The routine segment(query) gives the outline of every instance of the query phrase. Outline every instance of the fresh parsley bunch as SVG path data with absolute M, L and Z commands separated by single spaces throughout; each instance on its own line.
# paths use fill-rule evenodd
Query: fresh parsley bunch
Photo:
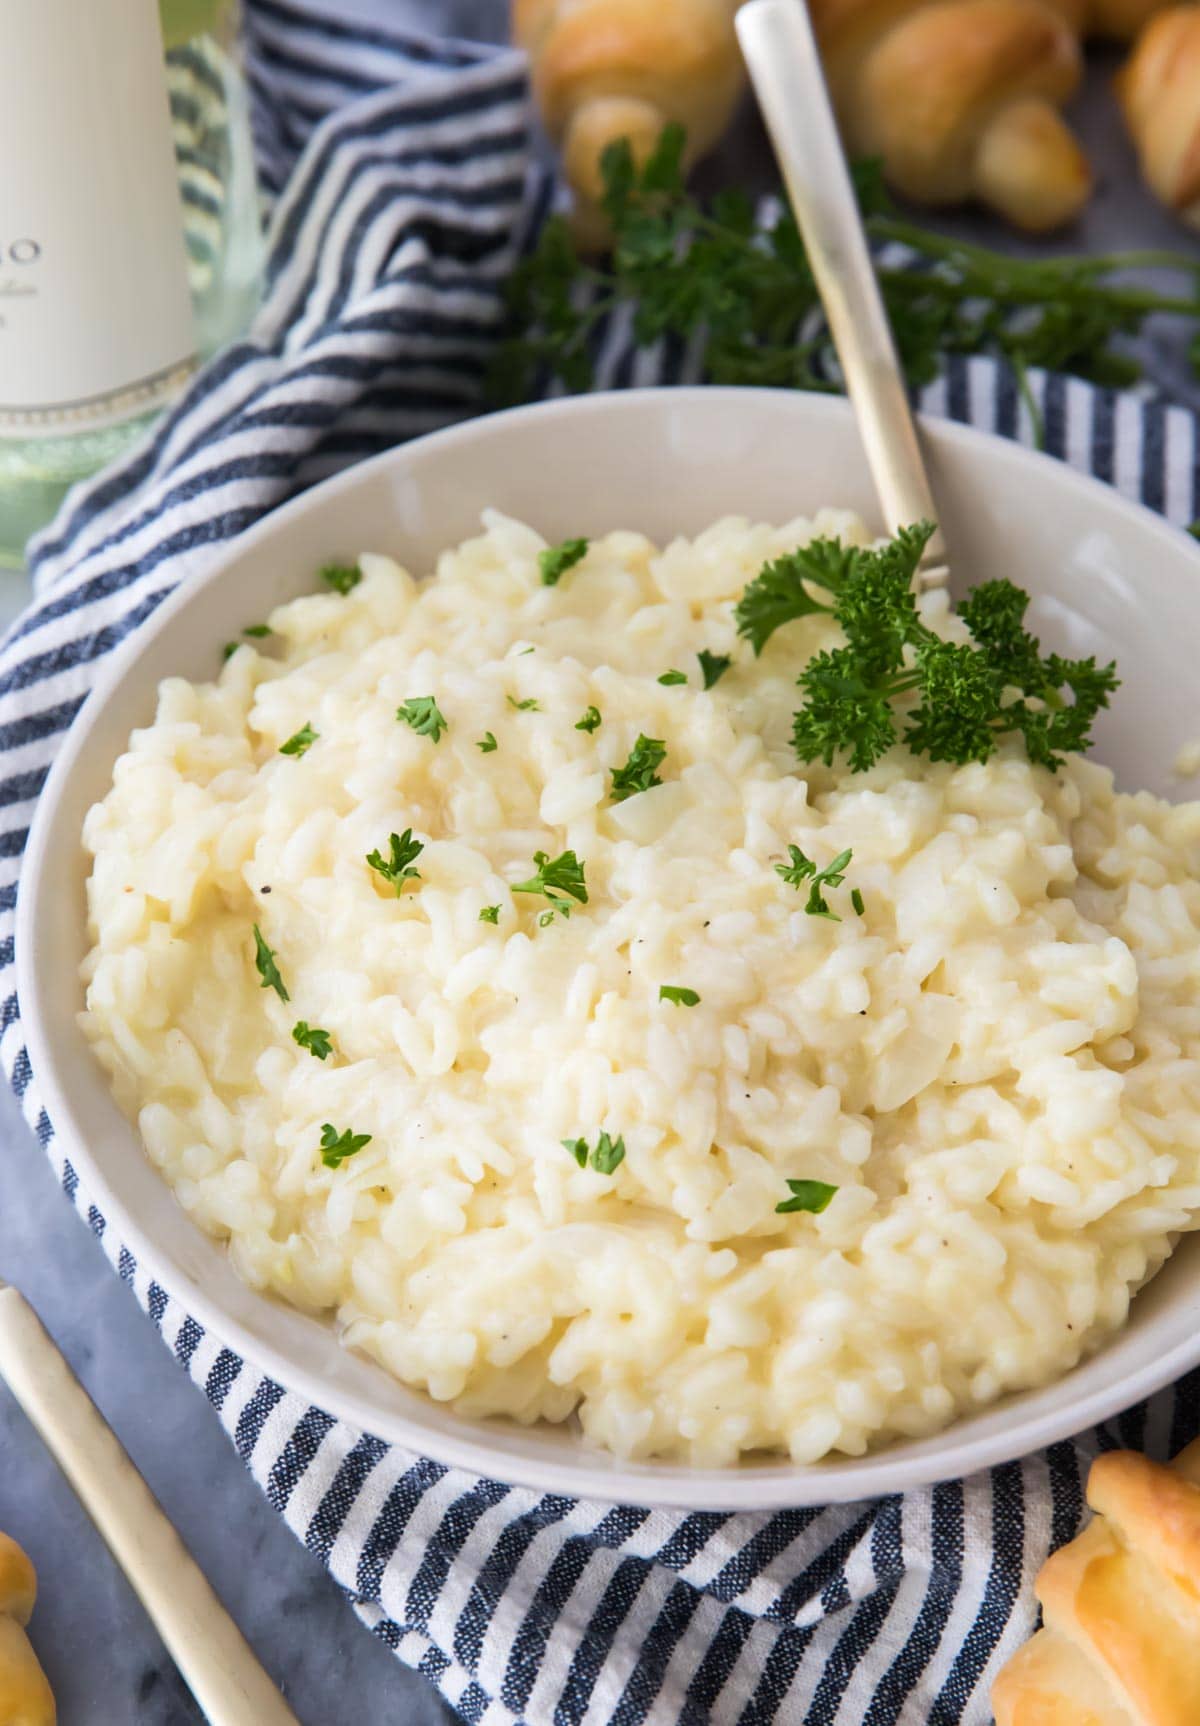
M 1092 723 L 1118 685 L 1114 664 L 1099 667 L 1094 658 L 1069 660 L 1055 654 L 1045 656 L 1024 623 L 1030 595 L 1005 579 L 975 587 L 957 611 L 973 638 L 968 644 L 945 641 L 921 622 L 912 582 L 933 524 L 921 523 L 904 529 L 881 548 L 864 549 L 821 538 L 766 565 L 746 589 L 735 610 L 738 630 L 759 654 L 777 628 L 797 618 L 824 614 L 840 624 L 846 644 L 815 654 L 797 680 L 805 701 L 794 717 L 793 740 L 799 759 L 829 764 L 846 754 L 852 771 L 866 770 L 898 740 L 934 761 L 987 762 L 1005 734 L 1020 733 L 1031 761 L 1055 770 L 1065 753 L 1088 748 Z
M 513 275 L 509 294 L 510 333 L 492 372 L 492 396 L 501 401 L 526 401 L 554 378 L 570 391 L 586 390 L 593 382 L 592 335 L 617 306 L 632 308 L 634 339 L 645 347 L 664 337 L 702 340 L 707 374 L 713 382 L 836 391 L 840 378 L 815 283 L 794 218 L 786 208 L 766 229 L 759 226 L 752 201 L 737 190 L 723 191 L 704 207 L 685 190 L 682 166 L 684 131 L 669 125 L 652 157 L 639 170 L 625 140 L 610 146 L 603 160 L 605 204 L 614 235 L 612 255 L 601 263 L 581 257 L 562 218 L 548 220 L 535 248 Z M 991 352 L 1012 363 L 1023 390 L 1026 367 L 1046 367 L 1117 387 L 1136 381 L 1141 369 L 1124 344 L 1154 312 L 1183 316 L 1200 331 L 1200 262 L 1168 251 L 1101 256 L 1016 258 L 947 237 L 899 218 L 888 198 L 876 163 L 855 165 L 855 186 L 870 238 L 878 247 L 904 245 L 908 255 L 877 261 L 877 272 L 905 375 L 914 387 L 933 380 L 947 354 Z M 1183 275 L 1186 292 L 1168 295 L 1130 279 L 1129 271 L 1154 265 Z M 1200 371 L 1200 333 L 1193 345 L 1194 364 Z

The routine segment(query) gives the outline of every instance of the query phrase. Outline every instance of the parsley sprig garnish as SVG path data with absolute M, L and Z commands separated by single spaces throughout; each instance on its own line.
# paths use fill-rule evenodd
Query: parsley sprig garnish
M 406 881 L 420 878 L 420 872 L 411 866 L 424 849 L 424 843 L 414 839 L 411 828 L 406 828 L 402 836 L 392 832 L 389 837 L 389 854 L 386 859 L 377 848 L 365 856 L 367 864 L 386 881 L 395 886 L 396 895 L 401 896 Z
M 546 852 L 540 850 L 534 853 L 535 874 L 529 880 L 513 885 L 511 891 L 515 893 L 544 895 L 554 908 L 548 913 L 543 913 L 539 921 L 545 923 L 552 921 L 555 910 L 564 917 L 570 916 L 570 899 L 582 904 L 588 903 L 588 891 L 585 879 L 585 865 L 572 850 L 565 851 L 557 858 L 551 859 Z
M 332 1053 L 331 1034 L 322 1028 L 310 1026 L 305 1020 L 299 1020 L 294 1027 L 291 1034 L 293 1040 L 301 1047 L 306 1049 L 316 1058 L 323 1061 Z
M 776 864 L 776 872 L 787 883 L 797 889 L 808 883 L 809 893 L 805 908 L 806 913 L 835 921 L 842 921 L 829 907 L 823 893 L 823 888 L 835 888 L 843 883 L 845 870 L 852 859 L 852 850 L 848 848 L 839 853 L 828 865 L 821 869 L 795 844 L 789 844 L 790 864 Z
M 436 744 L 448 726 L 433 696 L 409 698 L 396 711 L 397 720 L 408 725 L 419 735 L 427 736 Z
M 345 1128 L 340 1134 L 331 1123 L 326 1123 L 321 1128 L 320 1143 L 322 1164 L 329 1168 L 336 1168 L 371 1142 L 372 1134 L 356 1134 Z
M 538 558 L 540 576 L 543 586 L 555 586 L 564 574 L 583 559 L 589 547 L 589 539 L 579 537 L 568 539 L 539 553 Z
M 279 753 L 288 756 L 299 757 L 304 755 L 314 742 L 318 740 L 318 735 L 310 723 L 307 722 L 280 747 Z
M 795 1212 L 806 1212 L 818 1215 L 826 1209 L 837 1192 L 839 1187 L 821 1181 L 789 1178 L 787 1184 L 791 1196 L 774 1206 L 776 1213 L 783 1214 Z
M 656 771 L 665 759 L 667 753 L 664 741 L 640 734 L 624 765 L 612 770 L 611 796 L 615 803 L 662 783 Z
M 602 162 L 606 208 L 615 236 L 610 258 L 602 261 L 581 254 L 564 220 L 552 218 L 510 283 L 509 310 L 513 334 L 500 350 L 491 381 L 492 397 L 517 403 L 553 377 L 574 392 L 592 388 L 600 344 L 592 340 L 619 306 L 629 312 L 634 341 L 647 348 L 664 336 L 702 343 L 706 373 L 713 382 L 834 391 L 842 386 L 814 279 L 793 216 L 786 208 L 763 230 L 745 193 L 727 189 L 704 205 L 684 189 L 682 128 L 670 125 L 644 166 L 636 167 L 627 141 L 610 146 Z M 1128 344 L 1151 313 L 1173 314 L 1198 327 L 1200 262 L 1175 251 L 1017 258 L 943 235 L 899 217 L 887 195 L 877 163 L 864 162 L 854 166 L 855 191 L 873 244 L 907 248 L 909 256 L 877 261 L 876 270 L 906 377 L 918 387 L 935 379 L 948 355 L 992 352 L 1010 361 L 1020 389 L 1029 366 L 1074 373 L 1100 384 L 1124 388 L 1142 371 Z M 1176 295 L 1129 276 L 1131 268 L 1170 270 L 1182 284 Z
M 290 998 L 275 961 L 275 953 L 266 942 L 258 925 L 254 923 L 253 930 L 255 945 L 255 964 L 261 980 L 261 987 L 274 989 L 281 1000 L 287 1002 Z
M 626 1152 L 623 1135 L 619 1135 L 614 1141 L 607 1132 L 601 1131 L 595 1147 L 589 1152 L 587 1141 L 582 1137 L 562 1140 L 563 1146 L 572 1156 L 580 1168 L 590 1167 L 596 1172 L 610 1176 L 624 1159 Z
M 794 717 L 793 740 L 799 758 L 831 765 L 838 754 L 847 754 L 852 772 L 867 769 L 898 740 L 934 761 L 987 762 L 1005 734 L 1020 733 L 1031 761 L 1056 770 L 1064 753 L 1088 748 L 1092 722 L 1118 684 L 1114 665 L 1041 654 L 1039 641 L 1023 627 L 1030 596 L 1007 580 L 992 580 L 972 590 L 957 612 L 974 638 L 968 644 L 942 640 L 919 619 L 912 580 L 933 525 L 919 522 L 877 549 L 864 549 L 821 538 L 766 565 L 746 589 L 735 610 L 738 628 L 759 654 L 779 627 L 804 616 L 828 615 L 842 627 L 846 645 L 817 653 L 798 678 L 805 703 Z M 894 702 L 914 694 L 917 702 L 902 713 Z

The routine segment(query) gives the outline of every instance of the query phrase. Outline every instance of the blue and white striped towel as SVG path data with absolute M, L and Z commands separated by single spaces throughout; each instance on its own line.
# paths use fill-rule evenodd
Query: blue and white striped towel
M 33 803 L 61 738 L 108 653 L 179 582 L 197 575 L 232 536 L 288 495 L 356 458 L 474 410 L 503 287 L 530 212 L 523 64 L 511 53 L 423 43 L 327 23 L 292 0 L 250 0 L 249 31 L 266 183 L 279 194 L 272 225 L 270 297 L 251 335 L 209 367 L 148 447 L 73 497 L 33 553 L 38 599 L 0 648 L 0 1055 L 63 1184 L 220 1418 L 266 1494 L 350 1593 L 363 1620 L 432 1679 L 467 1720 L 501 1723 L 806 1722 L 813 1726 L 983 1726 L 990 1676 L 1033 1626 L 1032 1576 L 1050 1549 L 1074 1534 L 1082 1516 L 1081 1481 L 1097 1448 L 1127 1443 L 1165 1456 L 1200 1431 L 1200 1373 L 1101 1430 L 985 1475 L 874 1503 L 757 1516 L 657 1513 L 546 1496 L 446 1469 L 342 1425 L 247 1367 L 155 1285 L 114 1237 L 57 1147 L 23 1043 L 13 977 L 14 887 Z M 1055 379 L 1035 379 L 1051 451 L 1183 523 L 1199 513 L 1196 422 L 1185 413 Z M 1011 378 L 988 362 L 959 363 L 923 397 L 924 408 L 1012 436 L 1029 435 Z M 671 380 L 674 362 L 632 355 L 615 328 L 603 353 L 606 382 Z

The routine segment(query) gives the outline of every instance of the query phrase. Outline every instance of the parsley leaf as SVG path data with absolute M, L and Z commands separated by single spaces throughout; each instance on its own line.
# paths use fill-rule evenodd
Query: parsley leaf
M 320 1143 L 322 1164 L 329 1168 L 336 1168 L 347 1159 L 355 1154 L 371 1141 L 372 1134 L 355 1134 L 348 1128 L 339 1133 L 331 1123 L 325 1123 L 321 1129 Z
M 590 1166 L 597 1173 L 611 1175 L 625 1158 L 626 1152 L 623 1135 L 613 1140 L 606 1131 L 601 1131 L 595 1147 L 589 1155 L 587 1142 L 583 1137 L 560 1141 L 581 1169 Z
M 242 632 L 243 636 L 253 638 L 265 638 L 272 634 L 270 627 L 264 624 L 255 624 L 244 628 Z
M 815 1180 L 788 1179 L 787 1183 L 791 1196 L 775 1206 L 776 1213 L 806 1212 L 818 1215 L 825 1210 L 839 1189 L 834 1185 Z
M 365 859 L 371 869 L 378 873 L 383 879 L 395 885 L 397 897 L 402 893 L 405 881 L 420 878 L 420 872 L 410 866 L 424 849 L 424 844 L 413 838 L 411 828 L 407 828 L 401 836 L 393 832 L 389 837 L 390 855 L 386 860 L 377 848 L 368 854 Z
M 715 685 L 730 667 L 732 663 L 732 656 L 711 654 L 707 649 L 700 651 L 697 656 L 702 673 L 704 690 L 709 690 Z
M 656 681 L 662 686 L 675 686 L 686 685 L 688 681 L 686 673 L 676 669 L 671 669 L 659 676 Z
M 234 641 L 230 641 L 225 644 L 222 651 L 222 658 L 225 663 L 229 660 L 242 644 Z
M 494 925 L 498 925 L 500 906 L 496 904 L 483 907 L 479 912 L 478 917 L 479 921 Z
M 586 538 L 570 538 L 539 553 L 538 561 L 542 584 L 546 586 L 556 586 L 563 574 L 583 559 L 588 550 L 589 542 Z
M 261 979 L 261 987 L 274 989 L 281 1000 L 287 1002 L 290 998 L 275 961 L 275 953 L 267 944 L 262 935 L 258 925 L 254 923 L 253 930 L 255 945 L 255 964 Z
M 303 756 L 318 738 L 318 734 L 307 721 L 304 726 L 285 742 L 280 748 L 279 753 L 290 756 L 298 757 Z
M 681 986 L 661 985 L 659 991 L 659 1000 L 689 1007 L 693 1007 L 699 1003 L 701 998 L 697 992 L 690 988 Z
M 330 1033 L 323 1029 L 310 1026 L 305 1020 L 299 1020 L 294 1027 L 291 1034 L 294 1041 L 300 1046 L 307 1049 L 316 1058 L 323 1061 L 333 1052 Z
M 436 744 L 448 726 L 433 696 L 409 698 L 396 711 L 397 720 L 407 724 L 419 735 L 428 736 Z
M 656 771 L 665 759 L 667 751 L 664 742 L 640 734 L 625 764 L 612 770 L 611 796 L 614 802 L 619 802 L 630 796 L 662 783 Z
M 331 563 L 324 566 L 320 572 L 321 579 L 333 590 L 343 596 L 348 595 L 363 579 L 358 567 Z
M 533 697 L 518 700 L 510 694 L 506 698 L 509 705 L 518 711 L 540 711 L 539 702 Z
M 580 721 L 576 722 L 574 729 L 588 733 L 594 733 L 602 723 L 602 718 L 598 709 L 593 705 L 589 705 Z
M 852 858 L 852 849 L 847 849 L 838 854 L 824 869 L 818 870 L 816 864 L 795 844 L 788 846 L 791 863 L 776 865 L 776 871 L 787 884 L 799 889 L 805 881 L 809 881 L 809 895 L 805 907 L 806 913 L 836 921 L 842 920 L 831 912 L 823 895 L 822 887 L 835 888 L 843 882 L 845 870 Z
M 852 906 L 857 916 L 862 917 L 865 913 L 865 903 L 861 890 L 855 886 L 851 893 L 851 900 Z
M 585 864 L 577 858 L 573 850 L 564 851 L 560 856 L 552 860 L 545 851 L 536 851 L 533 859 L 537 872 L 529 880 L 512 886 L 511 891 L 515 893 L 542 894 L 548 899 L 565 915 L 569 915 L 569 908 L 560 897 L 564 894 L 582 904 L 588 903 L 588 892 L 585 880 Z
M 476 746 L 484 754 L 496 751 L 498 747 L 497 741 L 494 735 L 490 731 L 486 731 L 482 739 L 478 740 Z

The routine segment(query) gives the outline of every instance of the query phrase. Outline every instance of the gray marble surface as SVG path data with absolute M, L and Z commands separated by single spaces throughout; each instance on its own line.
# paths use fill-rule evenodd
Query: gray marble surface
M 204 1398 L 174 1361 L 57 1186 L 48 1165 L 6 1094 L 0 1097 L 0 1274 L 26 1291 L 132 1455 L 305 1726 L 347 1721 L 427 1726 L 453 1718 L 429 1687 L 364 1630 L 319 1564 L 297 1543 L 246 1473 Z M 0 1388 L 0 1523 L 31 1551 L 43 1582 L 32 1634 L 59 1697 L 62 1726 L 183 1726 L 200 1719 L 157 1637 L 74 1497 L 7 1393 Z M 1066 246 L 1091 250 L 1136 246 L 1197 247 L 1143 193 L 1107 87 L 1112 60 L 1097 59 L 1075 116 L 1099 169 L 1099 193 Z M 504 0 L 330 0 L 345 14 L 386 11 L 426 27 L 498 40 L 504 30 Z M 1150 365 L 1180 399 L 1200 400 L 1185 371 L 1178 334 L 1166 326 L 1154 332 L 1145 351 Z M 762 138 L 747 117 L 715 172 L 755 181 L 768 172 Z M 950 219 L 946 227 L 995 244 L 1022 245 L 975 216 Z M 19 584 L 0 589 L 0 622 L 20 599 Z

